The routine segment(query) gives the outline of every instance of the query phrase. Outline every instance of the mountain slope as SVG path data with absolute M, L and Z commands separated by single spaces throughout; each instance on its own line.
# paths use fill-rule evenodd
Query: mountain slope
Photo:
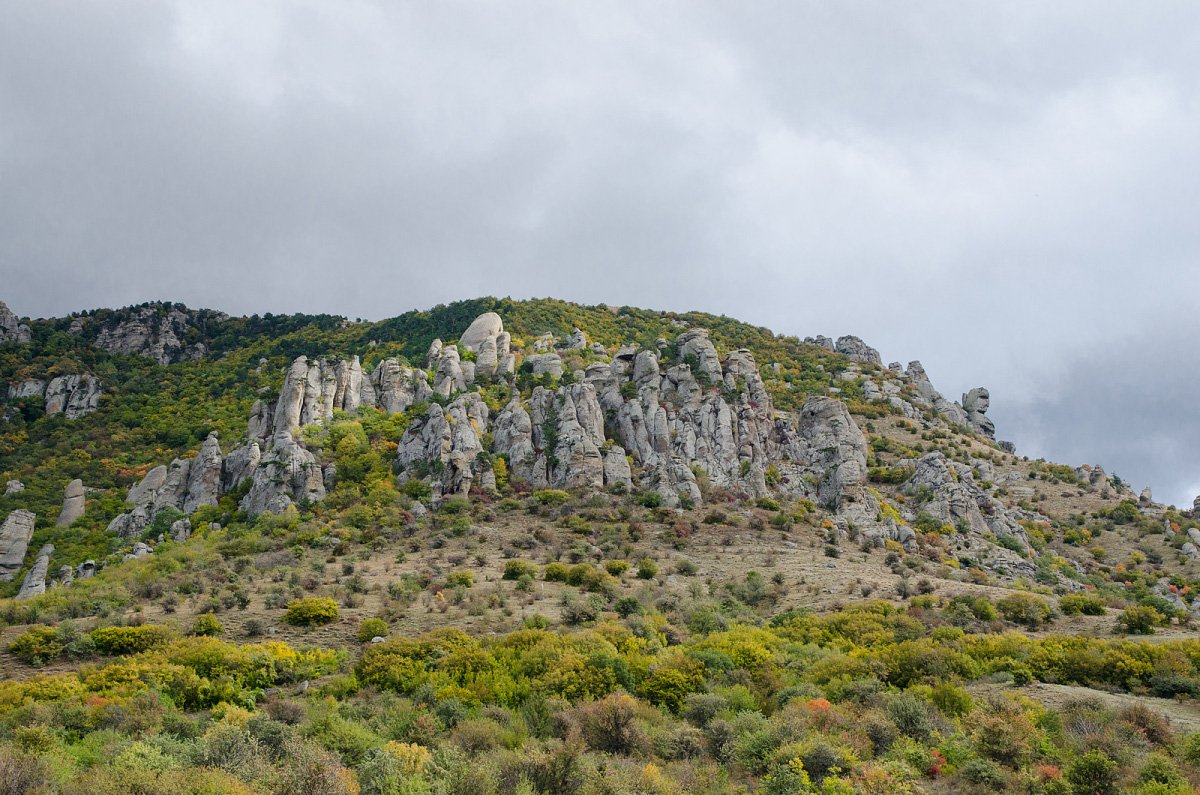
M 321 656 L 258 680 L 231 674 L 227 701 L 259 704 L 265 684 L 319 675 L 340 716 L 380 739 L 389 736 L 354 693 L 398 691 L 439 717 L 417 744 L 443 756 L 401 776 L 410 786 L 442 787 L 461 773 L 446 753 L 488 754 L 453 732 L 458 721 L 501 720 L 488 709 L 531 709 L 530 682 L 564 699 L 563 731 L 531 728 L 530 753 L 557 754 L 582 737 L 581 770 L 647 755 L 672 770 L 660 783 L 629 783 L 636 791 L 757 786 L 795 792 L 828 775 L 864 792 L 939 787 L 942 767 L 964 788 L 1031 777 L 1034 759 L 1087 767 L 1086 742 L 1064 741 L 1061 756 L 1026 748 L 1012 758 L 991 753 L 969 724 L 1028 706 L 949 707 L 919 687 L 956 688 L 987 676 L 1022 685 L 1028 678 L 1174 695 L 1200 692 L 1199 657 L 1188 632 L 1197 586 L 1197 518 L 1135 495 L 1100 469 L 1029 461 L 993 438 L 986 389 L 947 401 L 917 363 L 886 365 L 858 338 L 797 340 L 720 316 L 484 297 L 370 324 L 321 315 L 239 318 L 162 303 L 42 321 L 0 317 L 0 376 L 11 386 L 0 436 L 0 479 L 13 482 L 0 500 L 0 556 L 7 566 L 6 639 L 17 644 L 0 659 L 16 704 L 29 697 L 24 681 L 45 665 L 75 677 L 81 661 L 139 652 L 145 666 L 178 665 L 219 686 L 173 633 L 220 625 L 226 634 L 345 650 L 342 664 Z M 668 751 L 687 697 L 744 704 L 773 726 L 727 723 L 740 749 L 757 730 L 798 745 L 782 757 L 719 750 L 706 720 L 695 719 L 695 751 Z M 937 710 L 935 731 L 910 734 L 911 754 L 893 757 L 848 727 L 872 715 L 906 732 L 891 703 L 905 697 Z M 624 690 L 657 707 L 622 718 L 640 738 L 612 746 L 587 734 L 594 699 L 619 713 L 627 707 L 607 694 Z M 361 753 L 323 735 L 311 753 L 334 753 L 371 788 L 390 751 L 364 735 Z M 133 677 L 187 713 L 217 705 L 223 697 L 184 695 L 159 672 Z M 787 711 L 830 697 L 845 731 Z M 1116 757 L 1113 778 L 1130 781 L 1163 742 L 1152 741 L 1135 757 Z M 151 640 L 110 646 L 107 624 L 149 624 Z M 541 656 L 558 661 L 501 683 L 491 671 Z M 813 768 L 817 741 L 842 754 L 843 777 Z M 1115 628 L 1155 630 L 1157 646 L 1108 641 Z M 376 619 L 385 642 L 360 649 L 357 625 Z M 1134 667 L 1084 666 L 1072 657 L 1138 657 Z M 311 713 L 303 720 L 311 739 L 330 718 Z M 247 786 L 269 786 L 266 772 L 240 775 Z M 1185 755 L 1170 763 L 1178 776 L 1194 774 Z M 522 769 L 534 790 L 559 791 Z M 213 647 L 212 654 L 249 654 L 248 647 Z M 475 655 L 448 674 L 459 648 Z M 504 781 L 502 753 L 486 763 Z M 1050 631 L 1081 636 L 1065 648 Z M 504 649 L 530 643 L 514 663 Z M 443 715 L 457 699 L 470 714 Z M 994 634 L 1017 626 L 1025 639 Z M 893 788 L 870 791 L 872 775 Z M 850 692 L 870 679 L 873 695 Z

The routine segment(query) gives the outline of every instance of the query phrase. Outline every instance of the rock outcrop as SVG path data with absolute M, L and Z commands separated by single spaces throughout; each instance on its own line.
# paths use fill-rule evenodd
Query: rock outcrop
M 444 408 L 436 403 L 430 405 L 424 416 L 415 419 L 405 432 L 398 445 L 397 462 L 404 472 L 421 477 L 431 477 L 444 495 L 467 495 L 476 474 L 475 462 L 478 454 L 484 450 L 483 437 L 488 431 L 488 409 L 478 393 L 466 393 L 456 398 Z
M 63 504 L 56 525 L 61 527 L 70 525 L 77 519 L 85 514 L 86 491 L 82 480 L 74 479 L 66 486 Z
M 935 389 L 920 361 L 911 361 L 908 366 L 906 374 L 911 384 L 916 390 L 915 400 L 918 404 L 930 407 L 952 425 L 965 426 L 970 425 L 968 416 L 961 406 L 946 399 Z
M 15 480 L 7 480 L 6 487 L 3 496 L 6 497 L 21 493 L 26 489 L 24 485 L 21 481 L 13 479 Z
M 282 431 L 275 434 L 267 451 L 261 455 L 260 463 L 251 472 L 252 485 L 239 504 L 240 509 L 252 515 L 266 512 L 283 513 L 296 503 L 319 501 L 325 497 L 324 479 L 321 465 L 314 455 L 293 438 L 291 433 Z
M 966 414 L 968 423 L 974 428 L 989 439 L 995 439 L 995 427 L 991 419 L 985 415 L 990 405 L 990 393 L 985 387 L 978 387 L 964 394 L 962 398 L 962 408 Z
M 185 344 L 199 317 L 221 319 L 226 317 L 220 313 L 188 310 L 179 306 L 160 306 L 132 307 L 117 311 L 111 319 L 98 330 L 92 345 L 110 353 L 143 356 L 165 365 L 175 362 L 200 359 L 208 353 L 204 343 Z M 77 328 L 81 333 L 88 323 L 82 323 Z
M 511 350 L 511 337 L 504 329 L 502 320 L 498 314 L 490 312 L 477 317 L 459 339 L 459 344 L 476 354 L 475 376 L 489 378 L 513 373 L 515 368 L 515 357 Z
M 16 598 L 20 600 L 28 599 L 45 593 L 47 576 L 49 571 L 50 559 L 54 551 L 54 545 L 46 544 L 42 548 L 25 578 Z
M 25 344 L 31 342 L 31 328 L 27 325 L 21 323 L 20 318 L 15 315 L 4 302 L 0 300 L 0 344 L 8 343 Z
M 707 488 L 758 497 L 774 492 L 813 498 L 837 513 L 843 526 L 876 527 L 880 536 L 911 545 L 915 537 L 905 524 L 881 521 L 878 500 L 867 487 L 867 443 L 844 402 L 831 397 L 811 397 L 796 415 L 776 411 L 752 354 L 744 348 L 721 354 L 705 329 L 684 327 L 676 341 L 658 340 L 651 350 L 627 345 L 563 379 L 562 360 L 548 337 L 543 352 L 527 356 L 520 372 L 554 377 L 523 396 L 515 389 L 504 408 L 493 414 L 475 385 L 477 378 L 518 380 L 511 365 L 515 354 L 498 315 L 477 317 L 455 345 L 430 344 L 427 362 L 435 378 L 391 358 L 380 362 L 368 377 L 359 359 L 321 360 L 298 357 L 288 368 L 277 401 L 256 401 L 248 421 L 246 442 L 223 457 L 215 435 L 208 438 L 196 457 L 154 469 L 128 493 L 131 510 L 113 521 L 112 530 L 129 538 L 140 535 L 159 511 L 169 507 L 188 513 L 251 481 L 238 506 L 249 514 L 284 511 L 294 504 L 321 500 L 337 475 L 297 439 L 300 428 L 367 405 L 398 413 L 421 401 L 430 406 L 410 423 L 396 446 L 397 477 L 426 479 L 434 486 L 434 506 L 447 497 L 495 488 L 495 457 L 506 458 L 509 479 L 530 487 L 657 491 L 664 506 L 700 503 Z M 917 413 L 909 398 L 947 414 L 954 407 L 965 424 L 966 412 L 940 397 L 915 361 L 906 376 L 891 371 L 863 373 L 879 362 L 878 353 L 853 337 L 829 345 L 855 361 L 844 377 L 860 380 L 869 399 L 898 402 Z M 968 488 L 929 461 L 916 479 L 928 483 L 935 511 L 986 529 L 991 515 L 1003 513 L 979 487 Z M 573 334 L 567 345 L 587 347 L 586 334 Z M 1003 515 L 996 529 L 1017 532 Z M 460 358 L 460 349 L 473 353 L 474 362 Z
M 837 339 L 835 347 L 836 352 L 844 355 L 853 361 L 869 364 L 882 365 L 882 360 L 878 351 L 868 345 L 861 339 L 855 336 L 847 335 Z
M 62 413 L 68 419 L 78 419 L 96 410 L 103 394 L 101 382 L 94 376 L 85 373 L 58 376 L 48 380 L 33 379 L 10 385 L 8 391 L 9 401 L 33 397 L 41 398 L 44 402 L 44 410 L 47 417 Z
M 190 461 L 187 474 L 187 479 L 179 509 L 185 513 L 190 513 L 204 505 L 216 505 L 221 493 L 223 461 L 217 433 L 212 431 L 207 437 L 196 457 Z
M 10 582 L 23 565 L 28 546 L 34 531 L 36 515 L 26 510 L 15 510 L 10 513 L 0 527 L 0 581 Z

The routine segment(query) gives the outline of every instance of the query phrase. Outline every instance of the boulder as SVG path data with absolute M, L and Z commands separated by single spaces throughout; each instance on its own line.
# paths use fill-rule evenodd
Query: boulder
M 80 564 L 76 569 L 76 579 L 86 579 L 94 576 L 98 566 L 94 560 L 89 559 Z
M 10 582 L 23 565 L 26 552 L 34 531 L 36 515 L 26 510 L 15 510 L 10 513 L 0 527 L 0 581 Z
M 477 456 L 483 449 L 482 440 L 488 429 L 488 410 L 479 393 L 471 392 L 459 396 L 444 408 L 435 403 L 430 405 L 424 416 L 414 420 L 403 434 L 397 449 L 397 462 L 401 470 L 414 472 L 434 464 L 436 481 L 441 486 L 443 495 L 466 496 L 474 479 L 473 467 Z
M 74 478 L 66 487 L 62 507 L 58 518 L 55 526 L 67 526 L 83 515 L 85 510 L 86 492 L 82 480 Z
M 522 367 L 528 366 L 529 371 L 536 376 L 548 373 L 554 378 L 561 378 L 564 371 L 561 357 L 556 353 L 535 354 L 526 357 Z
M 931 407 L 947 421 L 955 425 L 971 425 L 968 416 L 961 406 L 945 399 L 934 387 L 928 377 L 920 361 L 913 361 L 909 363 L 906 374 L 910 382 L 919 395 L 915 400 Z
M 235 490 L 245 479 L 251 477 L 261 461 L 261 448 L 258 441 L 252 441 L 245 445 L 235 449 L 226 456 L 222 463 L 221 490 L 222 494 Z
M 1141 507 L 1147 507 L 1153 504 L 1152 491 L 1150 487 L 1145 487 L 1141 492 L 1138 499 L 1138 502 Z
M 171 524 L 170 531 L 171 540 L 182 543 L 188 540 L 192 532 L 192 527 L 190 521 L 186 518 L 182 518 Z
M 98 409 L 102 393 L 101 381 L 89 374 L 70 374 L 55 377 L 47 381 L 32 379 L 10 385 L 8 391 L 9 401 L 34 397 L 43 399 L 45 415 L 50 416 L 62 414 L 68 419 L 78 419 Z
M 20 493 L 25 490 L 24 484 L 18 480 L 7 480 L 6 487 L 3 496 L 6 497 L 12 496 Z
M 471 351 L 478 352 L 480 345 L 489 339 L 494 341 L 504 330 L 503 322 L 500 316 L 493 312 L 487 312 L 477 317 L 468 327 L 460 337 L 459 344 Z
M 54 551 L 54 545 L 46 544 L 40 550 L 38 556 L 26 576 L 16 598 L 21 601 L 46 593 L 46 581 L 49 569 L 50 559 Z
M 691 361 L 695 361 L 694 374 L 701 382 L 707 385 L 713 385 L 722 381 L 722 368 L 715 348 L 706 329 L 696 328 L 681 334 L 677 341 L 679 360 L 686 363 Z
M 836 352 L 841 354 L 854 361 L 882 366 L 881 356 L 878 351 L 865 344 L 863 340 L 855 336 L 847 335 L 837 339 L 835 347 Z

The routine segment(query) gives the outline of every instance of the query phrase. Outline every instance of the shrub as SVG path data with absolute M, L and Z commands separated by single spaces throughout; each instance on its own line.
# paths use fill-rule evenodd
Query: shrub
M 628 561 L 624 560 L 609 560 L 604 563 L 604 567 L 607 572 L 615 577 L 619 577 L 629 569 L 630 565 Z
M 564 490 L 554 489 L 547 489 L 534 492 L 533 497 L 539 504 L 548 506 L 561 505 L 569 501 L 571 497 L 570 493 Z
M 639 561 L 637 569 L 637 578 L 646 580 L 653 579 L 658 573 L 658 566 L 651 558 L 645 557 Z
M 581 705 L 576 711 L 582 735 L 589 748 L 601 752 L 623 754 L 632 752 L 644 741 L 635 723 L 637 704 L 629 695 L 617 694 L 610 695 L 590 704 Z
M 124 627 L 112 626 L 95 629 L 89 635 L 99 653 L 107 655 L 128 655 L 138 653 L 165 644 L 173 635 L 167 627 L 156 625 L 145 625 L 134 627 Z
M 387 622 L 380 618 L 371 618 L 363 621 L 360 625 L 356 634 L 357 640 L 361 643 L 367 643 L 376 637 L 387 637 L 389 630 Z
M 996 764 L 990 760 L 981 758 L 974 758 L 964 763 L 960 771 L 962 778 L 975 785 L 995 790 L 1001 790 L 1005 784 L 1005 778 Z
M 1106 614 L 1105 602 L 1098 595 L 1077 593 L 1062 596 L 1059 600 L 1059 608 L 1064 615 L 1076 615 L 1101 616 Z
M 432 488 L 430 484 L 422 480 L 410 479 L 403 484 L 401 491 L 409 497 L 415 500 L 421 500 L 428 501 L 432 495 Z
M 224 634 L 224 629 L 218 618 L 213 613 L 207 613 L 196 616 L 189 634 L 195 636 L 218 636 Z
M 1135 605 L 1125 609 L 1117 619 L 1117 625 L 1124 633 L 1146 635 L 1153 634 L 1156 627 L 1165 625 L 1167 620 L 1160 612 L 1151 607 L 1144 605 Z
M 1079 757 L 1067 768 L 1065 776 L 1075 795 L 1109 795 L 1117 792 L 1116 785 L 1118 770 L 1118 765 L 1100 750 L 1092 750 Z
M 535 577 L 537 573 L 537 566 L 530 562 L 517 559 L 511 559 L 506 562 L 503 570 L 502 579 L 507 580 L 518 580 L 524 576 Z
M 566 564 L 559 562 L 553 562 L 543 567 L 543 577 L 546 582 L 567 582 L 570 570 Z
M 28 664 L 40 666 L 61 656 L 65 650 L 65 646 L 58 640 L 58 634 L 54 628 L 48 627 L 34 627 L 19 635 L 8 647 L 8 651 L 19 659 Z
M 642 606 L 640 602 L 637 598 L 631 596 L 622 597 L 616 601 L 613 608 L 620 617 L 625 618 L 642 612 Z
M 661 506 L 663 501 L 662 495 L 657 492 L 651 491 L 647 491 L 639 495 L 637 499 L 640 506 L 647 508 L 657 508 Z
M 469 588 L 473 586 L 474 582 L 474 577 L 472 572 L 468 570 L 457 570 L 447 575 L 446 580 L 447 587 L 452 588 Z
M 1020 593 L 1015 593 L 996 601 L 996 607 L 1006 620 L 1025 626 L 1030 629 L 1036 630 L 1043 624 L 1049 622 L 1052 616 L 1052 611 L 1049 605 L 1045 600 L 1033 595 Z
M 308 626 L 328 624 L 336 620 L 339 614 L 337 602 L 332 599 L 320 597 L 307 597 L 292 601 L 288 604 L 284 618 L 287 623 L 297 626 Z

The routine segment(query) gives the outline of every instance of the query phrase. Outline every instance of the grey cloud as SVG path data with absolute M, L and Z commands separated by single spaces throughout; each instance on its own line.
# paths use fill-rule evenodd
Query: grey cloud
M 1117 355 L 1140 339 L 1137 360 L 1185 388 L 1194 382 L 1194 298 L 1199 292 L 1200 89 L 1200 11 L 1189 3 L 852 4 L 208 2 L 92 4 L 19 0 L 6 6 L 0 37 L 0 258 L 6 301 L 21 313 L 41 315 L 162 298 L 238 312 L 328 311 L 373 318 L 483 293 L 715 311 L 799 335 L 857 333 L 895 359 L 921 358 L 946 394 L 989 385 L 999 429 L 1031 449 L 1075 463 L 1096 459 L 1134 480 L 1163 484 L 1177 502 L 1200 478 L 1200 463 L 1184 444 L 1134 455 L 1148 439 L 1187 437 L 1200 423 L 1134 380 L 1093 407 L 1100 424 L 1059 408 L 1130 363 Z M 1148 426 L 1115 422 L 1136 408 Z

